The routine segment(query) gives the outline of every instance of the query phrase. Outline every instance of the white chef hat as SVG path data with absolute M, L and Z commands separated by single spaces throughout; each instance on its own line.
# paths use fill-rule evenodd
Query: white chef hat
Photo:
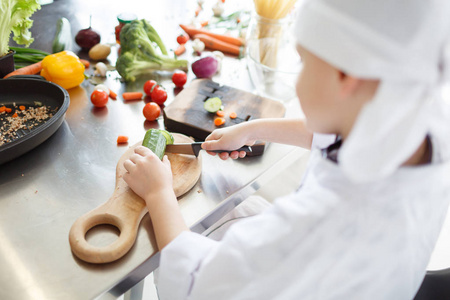
M 438 136 L 449 134 L 450 121 L 444 114 L 445 103 L 439 93 L 450 61 L 446 46 L 450 36 L 450 0 L 311 0 L 305 2 L 298 12 L 297 21 L 294 29 L 298 44 L 349 75 L 365 79 L 380 79 L 380 84 L 374 98 L 364 106 L 358 116 L 354 126 L 338 155 L 339 165 L 351 180 L 357 182 L 368 181 L 388 176 L 413 154 L 427 135 Z

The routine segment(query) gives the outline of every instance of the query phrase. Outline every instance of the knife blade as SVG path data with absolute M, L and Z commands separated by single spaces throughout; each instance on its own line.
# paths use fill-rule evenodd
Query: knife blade
M 166 152 L 170 153 L 183 154 L 195 155 L 197 158 L 201 149 L 202 151 L 201 144 L 204 142 L 195 142 L 193 143 L 188 143 L 170 144 L 166 146 Z M 228 150 L 213 150 L 210 152 L 223 153 L 221 152 L 226 152 L 230 153 L 233 151 L 244 151 L 248 153 L 252 153 L 252 147 L 250 146 L 244 146 L 240 148 L 235 150 L 230 151 Z

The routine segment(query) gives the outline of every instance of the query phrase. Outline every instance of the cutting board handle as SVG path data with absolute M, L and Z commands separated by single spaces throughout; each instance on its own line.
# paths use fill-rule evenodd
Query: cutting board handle
M 69 233 L 69 242 L 73 253 L 79 258 L 87 262 L 94 263 L 106 263 L 114 261 L 125 255 L 132 247 L 136 239 L 141 220 L 148 211 L 146 207 L 145 201 L 132 191 L 123 179 L 123 175 L 127 172 L 123 165 L 124 161 L 130 157 L 136 147 L 143 142 L 139 142 L 131 147 L 123 154 L 118 163 L 116 169 L 116 186 L 113 194 L 108 201 L 77 219 L 72 226 Z M 173 176 L 173 186 L 176 197 L 179 197 L 187 192 L 195 185 L 199 178 L 201 173 L 201 159 L 191 155 L 178 155 L 169 153 L 168 156 L 171 163 L 171 167 Z M 99 225 L 111 225 L 117 228 L 120 232 L 119 238 L 107 246 L 99 247 L 89 244 L 85 237 L 89 230 Z M 192 139 L 181 134 L 173 133 L 176 143 L 193 143 Z
M 92 263 L 105 263 L 114 261 L 120 258 L 128 252 L 135 242 L 140 222 L 147 211 L 145 207 L 145 202 L 136 195 L 129 188 L 117 198 L 115 195 L 107 202 L 79 218 L 73 225 L 69 233 L 69 240 L 72 250 L 76 256 L 85 261 Z M 106 246 L 99 247 L 89 244 L 86 238 L 87 232 L 98 225 L 110 225 L 116 227 L 120 233 L 118 239 Z

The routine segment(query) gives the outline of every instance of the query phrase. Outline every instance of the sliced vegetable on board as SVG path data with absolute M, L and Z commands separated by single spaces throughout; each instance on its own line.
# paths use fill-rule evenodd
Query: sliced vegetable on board
M 211 113 L 215 113 L 221 109 L 222 107 L 222 102 L 220 98 L 216 97 L 214 97 L 207 99 L 204 103 L 204 109 L 209 112 Z

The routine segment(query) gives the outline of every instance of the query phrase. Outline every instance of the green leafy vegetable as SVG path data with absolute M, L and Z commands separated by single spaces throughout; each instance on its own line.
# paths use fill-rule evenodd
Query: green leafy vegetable
M 7 54 L 9 50 L 8 46 L 11 33 L 12 31 L 14 35 L 13 40 L 18 44 L 24 45 L 28 47 L 34 40 L 31 36 L 31 32 L 29 30 L 34 22 L 29 18 L 35 11 L 40 9 L 39 0 L 0 0 L 0 57 Z
M 183 69 L 187 70 L 187 61 L 169 57 L 165 46 L 155 29 L 145 20 L 135 20 L 130 23 L 125 25 L 120 32 L 121 54 L 116 62 L 116 69 L 125 81 L 132 81 L 136 80 L 136 76 L 147 73 L 153 70 L 166 70 Z

